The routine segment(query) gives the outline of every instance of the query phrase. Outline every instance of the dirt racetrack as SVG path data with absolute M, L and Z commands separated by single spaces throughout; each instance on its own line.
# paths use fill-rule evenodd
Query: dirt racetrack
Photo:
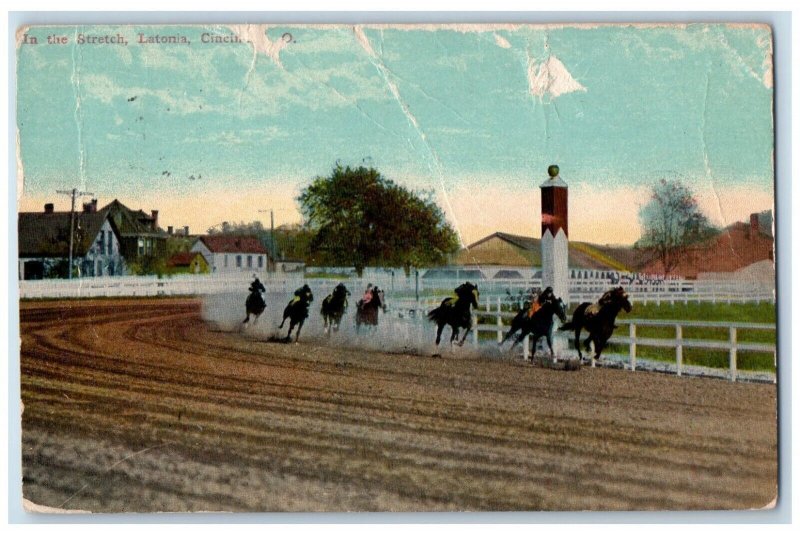
M 28 500 L 46 506 L 95 511 L 391 511 L 740 509 L 765 507 L 777 494 L 776 385 L 748 384 L 596 368 L 570 372 L 546 370 L 515 361 L 462 357 L 457 351 L 440 358 L 336 348 L 310 342 L 285 345 L 256 340 L 237 333 L 215 331 L 202 320 L 199 301 L 188 299 L 113 300 L 24 302 L 20 305 L 21 333 L 23 495 Z

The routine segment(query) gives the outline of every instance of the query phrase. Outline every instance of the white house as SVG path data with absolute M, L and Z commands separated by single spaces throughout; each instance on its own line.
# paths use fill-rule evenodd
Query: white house
M 271 268 L 269 256 L 267 250 L 257 237 L 253 236 L 219 235 L 209 235 L 198 238 L 190 250 L 194 252 L 200 252 L 208 262 L 211 273 L 266 272 Z
M 47 203 L 43 212 L 19 212 L 18 223 L 19 254 L 18 259 L 19 278 L 26 280 L 58 277 L 65 278 L 69 275 L 68 263 L 70 243 L 70 228 L 73 217 L 71 212 L 55 212 L 52 204 Z M 73 240 L 73 266 L 74 276 L 89 277 L 123 275 L 125 270 L 125 265 L 120 248 L 120 233 L 107 210 L 97 211 L 96 200 L 85 204 L 83 211 L 74 213 Z

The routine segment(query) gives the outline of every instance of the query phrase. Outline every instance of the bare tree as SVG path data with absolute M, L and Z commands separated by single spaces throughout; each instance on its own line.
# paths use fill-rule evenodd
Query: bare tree
M 662 179 L 653 188 L 650 201 L 639 210 L 639 217 L 643 231 L 642 237 L 636 242 L 636 247 L 651 251 L 654 257 L 659 260 L 666 275 L 673 271 L 686 256 L 687 250 L 690 246 L 704 241 L 716 234 L 717 230 L 712 226 L 705 215 L 700 211 L 693 193 L 679 181 L 670 181 Z

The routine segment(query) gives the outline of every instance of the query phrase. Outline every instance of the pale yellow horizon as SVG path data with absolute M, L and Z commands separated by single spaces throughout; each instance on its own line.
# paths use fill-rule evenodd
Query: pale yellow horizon
M 257 220 L 269 228 L 271 208 L 274 212 L 275 226 L 302 222 L 302 217 L 296 202 L 298 191 L 295 186 L 287 185 L 269 190 L 233 191 L 223 188 L 205 191 L 188 196 L 139 195 L 115 197 L 129 208 L 159 211 L 159 224 L 163 229 L 170 225 L 179 230 L 188 225 L 192 234 L 204 234 L 210 228 L 224 222 L 249 222 Z M 539 238 L 540 234 L 540 200 L 538 188 L 519 190 L 488 185 L 479 189 L 464 186 L 448 189 L 446 201 L 440 192 L 437 200 L 465 246 L 496 232 L 502 232 Z M 571 240 L 614 245 L 631 245 L 642 235 L 637 212 L 649 199 L 649 189 L 645 187 L 626 187 L 602 189 L 579 184 L 569 188 L 569 236 Z M 713 224 L 723 227 L 738 221 L 748 221 L 750 213 L 773 209 L 774 199 L 771 193 L 745 186 L 720 188 L 708 187 L 694 190 L 699 206 Z M 55 194 L 51 195 L 22 195 L 17 203 L 20 212 L 42 211 L 45 203 L 54 203 L 56 211 L 69 211 L 70 197 Z M 103 206 L 116 198 L 99 196 L 98 205 Z

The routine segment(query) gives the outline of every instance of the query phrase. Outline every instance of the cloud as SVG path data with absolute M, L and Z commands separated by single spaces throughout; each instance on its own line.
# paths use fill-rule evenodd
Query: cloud
M 544 62 L 538 62 L 533 59 L 529 58 L 527 76 L 528 74 L 529 89 L 531 94 L 540 98 L 548 95 L 552 98 L 556 98 L 560 95 L 578 91 L 586 92 L 586 88 L 574 79 L 560 60 L 551 54 Z

